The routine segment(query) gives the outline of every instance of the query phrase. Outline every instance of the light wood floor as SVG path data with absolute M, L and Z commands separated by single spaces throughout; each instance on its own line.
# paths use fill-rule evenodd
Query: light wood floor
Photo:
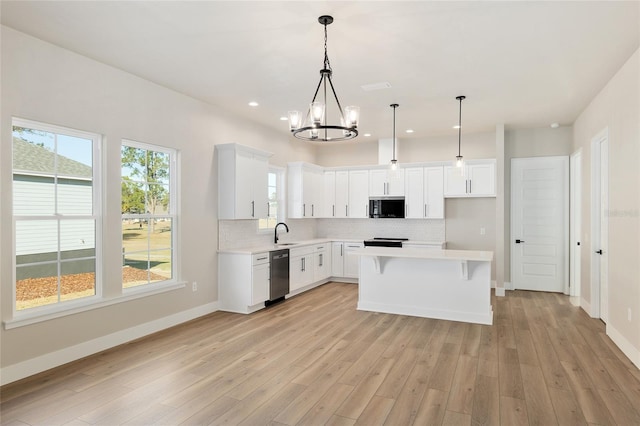
M 640 372 L 604 334 L 604 325 L 570 304 L 568 298 L 559 294 L 513 291 L 503 298 L 493 298 L 494 326 L 489 326 L 356 311 L 357 285 L 333 282 L 249 316 L 219 312 L 1 388 L 1 422 L 8 425 L 37 424 L 227 424 L 436 425 L 445 424 L 532 425 L 604 424 L 640 425 Z

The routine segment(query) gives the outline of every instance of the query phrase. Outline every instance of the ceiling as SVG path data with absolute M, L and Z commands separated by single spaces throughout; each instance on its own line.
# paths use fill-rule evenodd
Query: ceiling
M 391 137 L 393 112 L 388 104 L 397 103 L 397 137 L 405 140 L 458 133 L 452 126 L 458 122 L 458 95 L 466 95 L 462 108 L 463 134 L 491 131 L 501 122 L 507 129 L 545 127 L 554 122 L 569 126 L 640 45 L 640 2 L 582 1 L 458 2 L 410 1 L 175 1 L 1 1 L 2 24 L 261 123 L 288 134 L 287 123 L 279 120 L 291 109 L 304 110 L 313 96 L 323 62 L 323 28 L 316 19 L 327 13 L 336 19 L 328 28 L 328 50 L 336 90 L 342 105 L 357 105 L 361 107 L 360 141 Z M 390 89 L 363 91 L 363 85 L 390 82 Z M 257 107 L 247 106 L 251 100 L 260 103 Z M 411 127 L 413 134 L 403 133 Z

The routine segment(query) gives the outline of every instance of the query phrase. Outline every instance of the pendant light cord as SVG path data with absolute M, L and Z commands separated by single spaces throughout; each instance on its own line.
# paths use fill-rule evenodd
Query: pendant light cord
M 393 153 L 393 157 L 392 161 L 396 160 L 396 151 L 395 147 L 396 143 L 396 108 L 400 105 L 396 104 L 392 104 L 390 105 L 393 109 L 393 138 L 392 145 Z
M 464 98 L 465 97 L 461 96 L 459 98 L 458 96 L 459 102 L 459 121 L 458 125 L 459 137 L 459 151 L 458 156 L 461 156 L 461 109 L 462 101 Z

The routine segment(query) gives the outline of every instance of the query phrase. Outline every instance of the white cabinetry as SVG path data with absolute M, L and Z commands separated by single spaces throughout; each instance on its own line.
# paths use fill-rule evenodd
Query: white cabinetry
M 349 172 L 346 170 L 332 171 L 323 172 L 323 181 L 321 209 L 321 217 L 330 218 L 344 218 L 348 217 Z
M 269 299 L 270 262 L 268 251 L 257 254 L 219 253 L 218 260 L 218 277 L 220 309 L 225 311 L 248 314 L 264 307 L 264 302 Z
M 344 277 L 344 242 L 332 242 L 332 249 L 331 253 L 332 255 L 331 272 L 331 276 L 338 277 Z
M 315 245 L 314 264 L 314 283 L 328 278 L 331 274 L 331 248 L 330 243 L 325 243 L 327 244 Z
M 255 219 L 267 217 L 268 205 L 268 158 L 273 154 L 236 144 L 216 144 L 218 168 L 218 219 Z
M 405 215 L 406 218 L 427 218 L 431 219 L 440 218 L 444 218 L 444 188 L 443 184 L 444 176 L 444 171 L 442 166 L 436 166 L 434 167 L 425 167 L 407 168 L 405 171 L 405 206 L 406 210 Z
M 348 206 L 348 217 L 353 218 L 368 218 L 369 198 L 369 170 L 351 170 L 349 173 L 349 190 L 348 197 L 349 201 Z
M 386 196 L 401 196 L 405 194 L 404 169 L 399 169 L 391 172 L 387 167 L 383 169 L 375 169 L 369 170 L 369 194 L 371 197 Z
M 312 164 L 296 162 L 298 163 L 288 163 L 287 170 L 288 194 L 289 198 L 288 203 L 288 218 L 305 218 L 320 217 L 322 213 L 321 200 L 322 202 L 323 172 L 321 167 Z
M 445 166 L 444 183 L 444 193 L 445 197 L 496 197 L 496 187 L 495 183 L 496 177 L 496 160 L 471 160 L 466 163 L 462 169 L 452 166 Z
M 359 256 L 349 254 L 353 251 L 364 247 L 364 243 L 344 243 L 344 277 L 353 278 L 358 278 L 359 274 Z
M 326 279 L 330 276 L 331 266 L 331 259 L 329 243 L 320 244 L 293 248 L 289 250 L 290 264 L 290 293 L 293 293 L 300 289 L 309 285 Z

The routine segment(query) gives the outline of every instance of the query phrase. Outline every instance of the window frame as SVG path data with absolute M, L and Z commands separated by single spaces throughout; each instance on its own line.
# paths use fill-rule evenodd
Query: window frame
M 286 203 L 285 196 L 285 168 L 269 165 L 268 174 L 274 173 L 276 176 L 276 198 L 277 206 L 276 219 L 274 226 L 260 227 L 260 221 L 269 218 L 259 218 L 256 225 L 258 234 L 265 234 L 273 232 L 274 228 L 277 223 L 285 221 L 285 214 L 286 210 L 285 207 Z M 267 178 L 267 188 L 269 187 Z
M 179 232 L 179 219 L 178 208 L 179 204 L 178 183 L 178 157 L 179 153 L 177 149 L 133 140 L 122 137 L 120 145 L 120 180 L 119 185 L 121 188 L 122 182 L 122 149 L 124 146 L 167 154 L 169 157 L 169 208 L 167 212 L 161 215 L 153 215 L 157 217 L 167 217 L 171 219 L 171 243 L 170 247 L 171 253 L 171 278 L 166 280 L 151 282 L 130 287 L 125 288 L 121 274 L 121 290 L 124 295 L 143 293 L 167 286 L 172 286 L 179 283 L 179 254 L 178 250 Z M 120 215 L 121 216 L 120 223 L 126 219 L 132 219 L 144 217 L 151 217 L 151 214 L 123 214 L 121 210 Z M 121 232 L 120 249 L 122 250 L 124 246 Z
M 37 317 L 50 316 L 66 312 L 94 304 L 103 298 L 103 213 L 102 150 L 103 138 L 101 134 L 16 117 L 12 117 L 11 124 L 11 159 L 12 163 L 11 172 L 12 180 L 11 189 L 12 243 L 12 321 L 21 322 Z M 68 300 L 59 300 L 54 303 L 18 310 L 17 305 L 17 244 L 16 233 L 17 221 L 25 221 L 52 220 L 59 224 L 65 216 L 74 220 L 94 220 L 95 249 L 94 295 Z M 13 131 L 13 127 L 21 127 L 61 135 L 87 139 L 92 141 L 92 211 L 91 215 L 66 215 L 55 212 L 50 215 L 15 215 L 14 197 L 15 183 Z M 59 253 L 55 264 L 61 264 L 61 258 Z M 60 242 L 60 235 L 58 235 L 58 245 Z M 54 179 L 58 176 L 56 172 Z

